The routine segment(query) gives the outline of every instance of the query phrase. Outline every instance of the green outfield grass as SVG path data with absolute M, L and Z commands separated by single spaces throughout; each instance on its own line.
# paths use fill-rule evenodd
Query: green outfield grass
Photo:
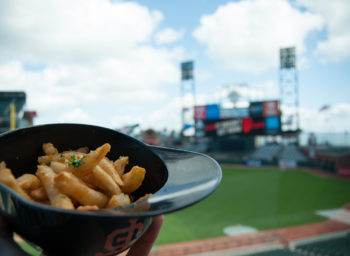
M 211 196 L 197 204 L 186 209 L 166 215 L 164 224 L 156 244 L 162 244 L 224 236 L 223 227 L 241 224 L 264 230 L 309 223 L 321 221 L 326 219 L 315 214 L 315 210 L 338 208 L 350 201 L 350 182 L 337 178 L 327 178 L 318 176 L 299 170 L 282 171 L 276 168 L 267 169 L 249 168 L 235 168 L 223 167 L 223 180 L 219 187 Z

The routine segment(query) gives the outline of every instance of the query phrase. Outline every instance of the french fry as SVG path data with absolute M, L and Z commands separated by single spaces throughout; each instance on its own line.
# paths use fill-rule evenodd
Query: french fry
M 44 201 L 49 199 L 45 189 L 42 186 L 38 188 L 33 190 L 30 192 L 30 196 L 36 201 Z
M 100 208 L 103 208 L 107 203 L 108 197 L 102 193 L 97 191 L 90 188 L 81 180 L 71 173 L 67 172 L 62 172 L 55 177 L 55 186 L 63 193 L 71 197 L 78 202 L 83 205 L 96 205 Z
M 38 163 L 42 165 L 50 165 L 52 161 L 62 162 L 63 163 L 71 161 L 72 156 L 77 157 L 75 158 L 80 158 L 84 156 L 84 154 L 79 152 L 71 151 L 66 151 L 61 153 L 52 155 L 47 155 L 39 156 L 38 159 Z
M 143 196 L 137 199 L 135 202 L 138 202 L 146 199 L 150 197 L 151 195 L 152 197 L 152 193 L 147 193 L 149 194 L 146 194 Z
M 5 169 L 6 167 L 6 163 L 3 161 L 1 161 L 0 164 L 0 169 Z
M 60 155 L 45 155 L 43 156 L 39 156 L 38 158 L 38 162 L 40 165 L 44 165 L 44 164 L 48 165 L 51 161 L 58 161 L 60 157 L 58 156 Z
M 99 210 L 99 207 L 96 205 L 83 205 L 85 206 L 81 206 L 77 207 L 77 210 Z
M 87 147 L 81 147 L 77 149 L 74 151 L 86 154 L 89 152 L 89 148 Z
M 123 186 L 124 184 L 121 178 L 121 177 L 115 168 L 113 164 L 109 159 L 105 157 L 100 161 L 99 165 L 107 174 L 111 176 L 114 181 L 120 186 Z
M 59 191 L 55 186 L 54 180 L 56 176 L 56 173 L 49 167 L 45 165 L 39 165 L 36 174 L 40 180 L 47 194 L 50 201 L 51 205 L 59 208 L 70 209 L 74 209 L 74 206 L 72 202 L 69 197 Z
M 24 190 L 28 192 L 38 188 L 41 186 L 41 183 L 39 179 L 35 175 L 31 174 L 23 174 L 23 175 L 17 178 L 17 182 L 20 187 Z
M 121 189 L 119 187 L 114 181 L 111 176 L 108 175 L 100 166 L 96 166 L 92 171 L 92 175 L 95 181 L 95 183 L 97 186 L 108 194 L 111 195 L 113 195 L 121 193 Z
M 52 143 L 43 143 L 42 147 L 45 154 L 48 155 L 54 155 L 58 154 L 58 151 Z
M 128 165 L 129 161 L 129 158 L 126 156 L 120 156 L 115 162 L 114 160 L 114 164 L 115 168 L 121 177 L 124 174 L 126 165 Z
M 134 196 L 130 194 L 140 187 L 144 179 L 146 171 L 143 167 L 135 166 L 127 173 L 125 173 L 125 168 L 129 163 L 129 158 L 126 156 L 122 156 L 117 160 L 113 162 L 106 156 L 110 149 L 110 144 L 106 143 L 94 150 L 89 151 L 89 147 L 82 147 L 75 150 L 71 150 L 59 152 L 52 142 L 42 144 L 44 155 L 38 157 L 38 166 L 35 175 L 31 174 L 24 174 L 16 179 L 4 161 L 0 162 L 0 182 L 9 187 L 24 197 L 40 203 L 50 205 L 58 208 L 84 210 L 96 210 L 107 207 L 118 207 L 130 204 L 135 200 Z M 136 201 L 141 201 L 153 194 L 146 194 Z
M 112 196 L 108 202 L 107 207 L 107 208 L 118 207 L 127 205 L 131 203 L 131 201 L 129 196 L 123 193 L 120 194 Z
M 91 172 L 95 166 L 97 166 L 100 161 L 104 158 L 109 151 L 110 149 L 110 144 L 106 143 L 105 144 L 99 147 L 95 150 L 89 152 L 89 154 L 85 155 L 86 157 L 81 158 L 76 161 L 76 165 L 74 165 L 74 161 L 72 161 L 72 165 L 69 168 L 77 177 L 82 178 Z
M 64 163 L 56 161 L 52 161 L 49 166 L 50 166 L 50 167 L 56 174 L 60 173 L 64 171 L 68 171 L 67 165 Z
M 0 169 L 0 183 L 1 183 L 7 186 L 16 192 L 20 195 L 29 200 L 31 200 L 31 199 L 27 193 L 21 188 L 17 182 L 16 178 L 13 175 L 10 169 L 6 168 L 2 169 Z
M 124 182 L 124 186 L 122 186 L 122 191 L 125 193 L 131 193 L 138 189 L 141 185 L 144 179 L 146 171 L 144 168 L 138 166 L 134 166 L 130 171 L 122 176 Z
M 65 159 L 62 154 L 57 154 L 53 155 L 47 155 L 39 156 L 38 159 L 38 164 L 43 165 L 51 165 L 49 164 L 53 161 L 57 161 L 64 162 L 65 160 Z
M 95 190 L 98 190 L 99 185 L 96 181 L 93 174 L 91 173 L 88 174 L 82 178 L 82 180 L 86 185 Z

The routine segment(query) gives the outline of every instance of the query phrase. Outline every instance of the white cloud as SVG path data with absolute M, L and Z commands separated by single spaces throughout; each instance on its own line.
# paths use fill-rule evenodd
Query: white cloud
M 179 40 L 183 37 L 185 32 L 184 29 L 179 30 L 175 30 L 170 28 L 166 28 L 157 33 L 155 36 L 156 43 L 160 45 L 163 44 L 167 44 L 175 42 Z
M 45 122 L 45 118 L 52 112 L 57 115 L 58 111 L 64 112 L 59 118 L 59 122 L 64 122 L 67 116 L 67 123 L 73 120 L 65 113 L 70 113 L 72 109 L 78 108 L 83 109 L 97 108 L 102 112 L 109 112 L 114 115 L 113 109 L 123 109 L 127 105 L 131 105 L 130 113 L 126 112 L 120 113 L 123 115 L 134 115 L 135 119 L 144 109 L 146 104 L 150 109 L 153 104 L 166 100 L 165 88 L 163 89 L 161 85 L 170 85 L 177 82 L 179 76 L 178 71 L 171 63 L 171 57 L 166 54 L 168 52 L 154 52 L 152 63 L 144 66 L 148 62 L 142 58 L 148 59 L 148 54 L 140 54 L 139 56 L 141 61 L 135 61 L 134 66 L 132 61 L 107 60 L 93 69 L 78 65 L 67 66 L 60 68 L 47 68 L 42 71 L 33 72 L 24 70 L 20 62 L 13 62 L 0 66 L 0 90 L 24 90 L 27 95 L 27 108 L 38 111 L 38 122 Z M 109 126 L 116 123 L 110 121 L 111 119 L 107 117 L 107 121 L 99 120 Z M 166 119 L 163 119 L 162 125 L 166 125 Z M 83 121 L 84 119 L 77 119 L 75 121 Z M 159 110 L 155 106 L 155 112 Z
M 177 85 L 180 76 L 178 68 L 184 52 L 180 47 L 158 49 L 150 46 L 163 14 L 133 2 L 120 1 L 113 3 L 107 0 L 50 1 L 36 0 L 30 2 L 22 0 L 2 2 L 0 10 L 0 90 L 24 90 L 27 95 L 26 108 L 39 112 L 35 123 L 60 122 L 80 122 L 93 123 L 113 127 L 119 127 L 135 121 L 146 122 L 152 112 L 159 112 L 159 103 L 168 101 L 165 86 Z M 160 125 L 167 126 L 167 119 L 162 119 Z M 39 66 L 38 70 L 29 67 Z M 145 110 L 149 115 L 142 114 Z
M 151 11 L 144 7 L 132 2 L 120 2 L 112 3 L 107 0 L 48 1 L 42 0 L 27 1 L 23 0 L 13 0 L 1 5 L 0 12 L 0 46 L 7 57 L 24 58 L 28 61 L 56 63 L 62 61 L 66 61 L 82 63 L 93 62 L 106 57 L 116 57 L 125 56 L 139 44 L 150 41 L 152 33 L 162 19 L 162 14 L 157 11 Z
M 350 131 L 349 127 L 350 121 L 350 104 L 346 103 L 340 103 L 333 105 L 328 109 L 324 111 L 319 111 L 319 109 L 305 108 L 300 108 L 300 124 L 301 128 L 305 131 L 321 132 L 336 133 L 342 133 L 346 131 Z
M 95 124 L 99 123 L 90 115 L 85 111 L 79 108 L 75 108 L 77 109 L 73 109 L 67 112 L 62 113 L 58 118 L 57 120 L 58 122 L 71 123 L 80 123 L 91 124 Z
M 215 13 L 201 17 L 201 25 L 195 30 L 193 34 L 197 40 L 207 46 L 207 54 L 221 66 L 226 68 L 247 71 L 259 72 L 278 65 L 279 57 L 279 48 L 283 47 L 296 46 L 299 55 L 305 50 L 304 41 L 308 33 L 316 29 L 321 29 L 323 24 L 321 16 L 307 12 L 303 12 L 294 8 L 285 0 L 254 0 L 229 3 L 219 7 Z
M 317 44 L 316 54 L 320 56 L 323 61 L 331 61 L 335 62 L 340 61 L 346 59 L 350 57 L 350 1 L 346 0 L 326 1 L 328 0 L 298 0 L 297 2 L 298 4 L 307 8 L 312 11 L 321 15 L 325 21 L 327 30 L 327 39 L 322 41 Z
M 270 100 L 274 100 L 279 98 L 279 88 L 277 84 L 273 81 L 269 80 L 267 81 L 255 84 L 251 86 L 244 87 L 244 86 L 239 88 L 239 91 L 242 96 L 253 101 Z
M 181 109 L 180 98 L 178 97 L 174 97 L 169 101 L 162 106 L 162 108 L 157 110 L 150 114 L 149 118 L 148 119 L 144 121 L 145 125 L 149 127 L 149 128 L 154 127 L 157 129 L 161 129 L 162 128 L 161 124 L 166 120 L 167 126 L 168 128 L 177 130 L 178 132 L 181 128 Z
M 246 104 L 251 101 L 257 101 L 274 100 L 279 99 L 279 88 L 277 84 L 272 80 L 268 80 L 263 82 L 250 85 L 246 84 L 238 84 L 226 85 L 221 88 L 218 92 L 212 93 L 212 95 L 216 95 L 216 102 L 221 102 L 226 103 L 233 102 L 230 96 L 231 92 L 232 93 L 236 94 L 236 103 L 241 103 Z

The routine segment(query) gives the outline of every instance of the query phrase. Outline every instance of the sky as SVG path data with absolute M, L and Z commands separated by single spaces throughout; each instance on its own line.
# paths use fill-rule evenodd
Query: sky
M 152 128 L 157 129 L 180 130 L 182 100 L 180 90 L 184 85 L 180 77 L 180 64 L 184 61 L 193 60 L 196 105 L 226 102 L 227 87 L 237 91 L 243 100 L 266 100 L 279 98 L 279 48 L 295 46 L 297 53 L 297 67 L 300 115 L 300 126 L 303 131 L 348 133 L 350 128 L 350 0 L 294 0 L 245 0 L 239 1 L 199 0 L 187 1 L 141 0 L 137 1 L 79 0 L 72 1 L 64 0 L 0 0 L 0 91 L 26 91 L 27 99 L 25 109 L 38 111 L 34 124 L 64 122 L 85 123 L 113 128 L 117 128 L 138 123 L 142 129 Z M 323 106 L 329 106 L 325 111 L 319 111 Z

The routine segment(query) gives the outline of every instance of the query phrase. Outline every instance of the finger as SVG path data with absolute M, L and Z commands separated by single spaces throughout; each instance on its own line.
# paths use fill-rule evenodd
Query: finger
M 164 217 L 163 215 L 159 215 L 154 218 L 152 223 L 148 229 L 145 233 L 130 249 L 127 255 L 128 256 L 147 256 L 151 250 L 154 243 L 158 235 L 160 230 L 163 223 Z

